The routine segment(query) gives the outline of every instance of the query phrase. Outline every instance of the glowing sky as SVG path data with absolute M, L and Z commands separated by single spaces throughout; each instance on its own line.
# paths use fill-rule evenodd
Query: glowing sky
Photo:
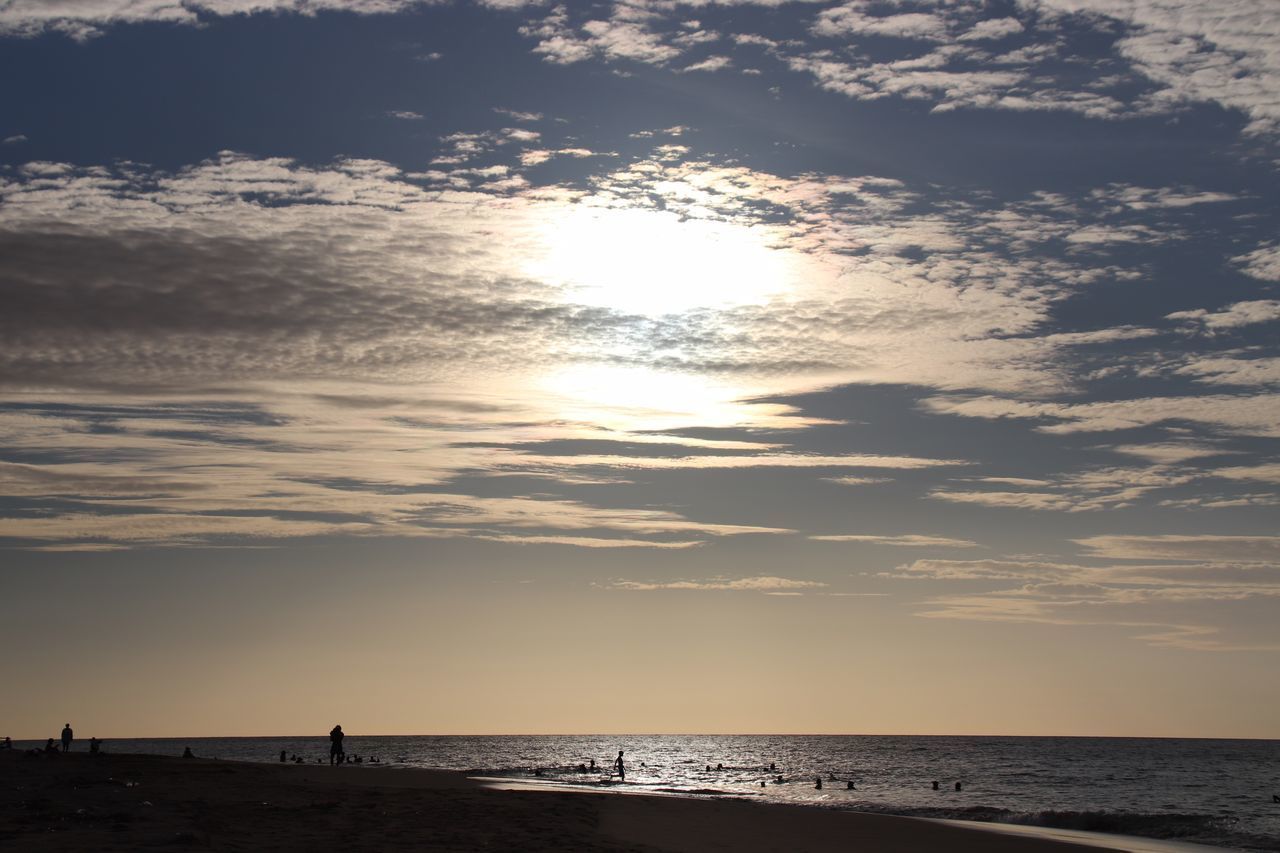
M 48 737 L 68 718 L 101 736 L 324 733 L 336 718 L 357 733 L 653 732 L 1045 733 L 1280 737 L 1280 350 L 1280 8 L 1268 0 L 951 0 L 550 3 L 393 0 L 0 0 L 1 79 L 0 158 L 0 648 L 2 735 Z

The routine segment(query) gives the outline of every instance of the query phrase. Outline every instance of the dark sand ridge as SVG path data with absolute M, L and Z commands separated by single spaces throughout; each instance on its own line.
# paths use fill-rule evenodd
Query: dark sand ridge
M 263 764 L 147 756 L 76 754 L 29 757 L 17 751 L 0 755 L 0 849 L 31 851 L 129 851 L 157 849 L 356 851 L 666 851 L 817 852 L 916 853 L 920 851 L 1062 853 L 1098 849 L 1036 837 L 1024 837 L 907 818 L 738 801 L 555 791 L 492 790 L 452 772 L 385 768 Z

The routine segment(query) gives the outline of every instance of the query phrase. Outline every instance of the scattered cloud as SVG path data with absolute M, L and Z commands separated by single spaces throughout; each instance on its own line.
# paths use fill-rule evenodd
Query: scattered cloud
M 798 580 L 773 576 L 757 576 L 736 579 L 718 578 L 699 580 L 683 580 L 663 582 L 644 582 L 624 580 L 616 581 L 610 586 L 614 589 L 637 591 L 676 590 L 713 591 L 746 591 L 772 593 L 824 588 L 828 585 L 822 582 Z
M 1183 320 L 1200 327 L 1211 333 L 1256 324 L 1272 322 L 1280 320 L 1280 300 L 1254 300 L 1235 303 L 1213 313 L 1204 309 L 1176 312 L 1166 315 L 1166 319 Z
M 904 547 L 934 547 L 967 548 L 979 547 L 977 543 L 970 540 L 915 534 L 888 535 L 852 534 L 834 534 L 830 535 L 813 535 L 808 538 L 816 541 L 860 543 Z
M 1208 395 L 1195 397 L 1157 397 L 1086 403 L 1017 400 L 990 396 L 953 397 L 933 397 L 923 401 L 924 408 L 935 413 L 995 420 L 1006 418 L 1040 420 L 1038 431 L 1053 434 L 1114 431 L 1181 422 L 1207 425 L 1229 434 L 1280 436 L 1280 395 L 1270 394 L 1236 395 Z
M 1185 608 L 1280 597 L 1280 564 L 1208 562 L 1090 566 L 1071 563 L 1024 560 L 918 560 L 884 573 L 882 577 L 996 588 L 931 596 L 917 615 L 924 617 L 1012 623 L 1035 623 L 1066 626 L 1111 627 L 1127 631 L 1135 639 L 1153 645 L 1218 652 L 1276 650 L 1280 645 L 1233 639 L 1229 625 L 1185 622 Z M 1115 543 L 1099 543 L 1098 556 L 1107 556 Z M 1131 553 L 1128 544 L 1118 550 Z M 1093 537 L 1131 539 L 1136 537 Z
M 893 482 L 892 478 L 880 477 L 873 477 L 852 475 L 846 476 L 823 478 L 831 482 L 837 483 L 841 485 L 852 486 L 875 485 L 889 482 Z
M 1099 535 L 1073 540 L 1083 547 L 1090 556 L 1114 559 L 1145 559 L 1208 560 L 1216 562 L 1261 562 L 1280 563 L 1280 536 L 1198 535 L 1163 534 L 1150 536 L 1130 535 Z

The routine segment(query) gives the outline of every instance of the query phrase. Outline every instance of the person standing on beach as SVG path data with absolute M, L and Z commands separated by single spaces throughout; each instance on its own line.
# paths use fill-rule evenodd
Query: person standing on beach
M 69 752 L 73 738 L 73 731 L 68 721 L 65 725 L 61 733 L 62 751 L 65 753 Z
M 330 765 L 343 763 L 344 755 L 342 743 L 344 734 L 340 725 L 335 725 L 330 734 L 331 743 L 330 756 Z
M 619 751 L 618 756 L 614 763 L 617 775 L 620 781 L 625 781 L 625 767 L 623 757 L 623 751 Z

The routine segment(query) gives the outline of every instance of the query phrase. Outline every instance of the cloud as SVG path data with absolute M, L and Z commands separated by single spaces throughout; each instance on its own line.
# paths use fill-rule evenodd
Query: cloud
M 1172 464 L 1196 459 L 1230 454 L 1232 451 L 1217 447 L 1186 442 L 1180 443 L 1162 443 L 1119 445 L 1108 448 L 1114 452 L 1144 458 L 1158 464 Z
M 537 112 L 521 111 L 495 107 L 494 112 L 506 116 L 514 121 L 523 122 L 534 122 L 541 121 L 544 117 L 542 113 Z
M 892 478 L 859 476 L 847 476 L 824 478 L 830 482 L 837 483 L 841 485 L 852 486 L 873 485 L 892 482 Z
M 1136 70 L 1162 87 L 1147 98 L 1151 108 L 1166 110 L 1188 102 L 1213 102 L 1242 112 L 1250 119 L 1249 130 L 1256 133 L 1274 131 L 1280 121 L 1280 105 L 1272 95 L 1280 84 L 1280 61 L 1274 50 L 1274 40 L 1280 29 L 1280 13 L 1268 0 L 1228 0 L 1208 6 L 1189 0 L 1029 0 L 1028 5 L 1044 15 L 1118 21 L 1128 26 L 1116 44 L 1118 54 L 1132 63 Z
M 1025 28 L 1023 24 L 1015 18 L 1006 18 L 987 19 L 980 21 L 964 34 L 958 37 L 958 41 L 975 41 L 998 40 L 1024 32 Z
M 1280 281 L 1280 245 L 1272 245 L 1259 248 L 1233 259 L 1249 275 L 1255 278 L 1266 281 Z
M 591 19 L 576 25 L 571 23 L 569 9 L 562 4 L 553 8 L 541 21 L 523 25 L 520 30 L 523 35 L 539 40 L 533 50 L 547 61 L 556 64 L 572 64 L 598 56 L 608 60 L 626 60 L 659 65 L 665 64 L 681 54 L 681 49 L 666 42 L 661 35 L 649 29 L 643 15 L 637 20 L 628 19 L 625 5 L 616 6 L 610 19 Z
M 1156 397 L 1089 403 L 1014 400 L 987 396 L 959 397 L 932 397 L 921 402 L 926 410 L 941 414 L 988 419 L 1014 418 L 1048 421 L 1037 427 L 1038 431 L 1054 434 L 1116 431 L 1176 422 L 1189 422 L 1210 426 L 1229 434 L 1280 436 L 1280 396 L 1272 394 L 1249 395 L 1210 395 L 1195 397 Z
M 883 576 L 915 579 L 952 580 L 1039 580 L 1067 578 L 1080 573 L 1084 568 L 1077 565 L 1046 562 L 987 559 L 981 560 L 949 560 L 921 559 L 897 567 Z
M 1021 483 L 1015 478 L 985 478 L 978 482 L 1002 485 L 1026 485 L 1033 491 L 982 490 L 978 491 L 939 487 L 929 492 L 928 497 L 951 502 L 992 507 L 1075 513 L 1113 509 L 1129 506 L 1153 492 L 1184 485 L 1197 479 L 1198 475 L 1192 472 L 1153 466 L 1141 468 L 1087 468 L 1047 480 L 1031 480 Z
M 1058 561 L 1010 560 L 918 560 L 881 575 L 887 578 L 941 582 L 979 587 L 999 584 L 998 588 L 931 596 L 917 615 L 928 618 L 1088 627 L 1111 627 L 1129 630 L 1134 639 L 1153 645 L 1218 652 L 1270 650 L 1280 649 L 1280 643 L 1234 639 L 1232 627 L 1210 605 L 1280 597 L 1280 566 L 1273 564 L 1190 563 L 1089 566 Z M 1206 621 L 1189 622 L 1189 617 Z
M 940 40 L 946 35 L 947 25 L 944 20 L 931 14 L 914 12 L 881 16 L 869 15 L 864 12 L 866 5 L 862 2 L 852 2 L 825 10 L 819 13 L 813 26 L 813 33 L 825 37 L 842 37 L 854 35 L 871 35 L 924 40 Z
M 633 549 L 638 548 L 668 550 L 682 550 L 697 547 L 703 543 L 699 540 L 679 541 L 661 541 L 634 539 L 583 537 L 579 536 L 523 536 L 511 534 L 494 535 L 486 534 L 472 534 L 469 538 L 523 545 L 556 545 L 597 549 Z
M 1193 356 L 1188 358 L 1184 364 L 1174 370 L 1175 374 L 1193 377 L 1198 382 L 1214 385 L 1231 385 L 1247 387 L 1257 387 L 1280 386 L 1280 357 L 1260 357 L 1251 352 L 1246 352 L 1226 353 L 1219 356 Z
M 1219 562 L 1280 562 L 1280 536 L 1198 535 L 1165 534 L 1149 536 L 1135 535 L 1098 535 L 1073 540 L 1082 546 L 1090 556 L 1117 559 L 1149 559 L 1204 560 Z
M 963 548 L 979 547 L 976 543 L 970 540 L 915 534 L 889 535 L 849 534 L 835 534 L 831 535 L 811 535 L 810 540 L 832 542 L 846 542 L 905 547 L 940 547 Z
M 410 111 L 395 110 L 387 112 L 387 116 L 391 118 L 403 120 L 422 120 L 425 118 L 421 113 Z
M 731 67 L 733 63 L 729 57 L 723 56 L 711 56 L 699 62 L 689 65 L 682 69 L 682 72 L 693 72 L 697 71 L 706 72 L 710 72 L 719 71 Z
M 1280 300 L 1252 300 L 1234 303 L 1217 312 L 1210 312 L 1204 309 L 1174 312 L 1166 315 L 1167 319 L 1190 321 L 1201 326 L 1209 332 L 1213 332 L 1280 320 Z
M 671 457 L 640 457 L 585 454 L 570 456 L 542 456 L 521 460 L 521 464 L 535 463 L 555 467 L 611 467 L 615 468 L 703 470 L 757 468 L 882 468 L 908 470 L 970 464 L 960 460 L 935 459 L 919 457 L 899 457 L 855 454 L 841 455 L 793 454 L 706 455 Z
M 4 138 L 3 140 L 0 140 L 0 144 L 9 145 L 16 145 L 28 141 L 28 137 L 24 134 L 15 134 Z
M 314 14 L 321 11 L 338 11 L 366 15 L 392 13 L 430 4 L 430 0 L 16 0 L 0 8 L 0 34 L 32 37 L 46 31 L 61 32 L 81 41 L 99 35 L 109 26 L 153 22 L 198 25 L 203 18 L 245 14 L 283 13 Z
M 613 582 L 610 588 L 633 591 L 676 590 L 711 591 L 746 591 L 772 593 L 824 588 L 828 585 L 822 582 L 798 580 L 772 576 L 756 576 L 736 579 L 718 578 L 702 580 L 685 580 L 665 582 L 643 582 L 623 580 Z
M 1249 466 L 1235 466 L 1216 469 L 1212 472 L 1213 476 L 1236 480 L 1242 480 L 1280 483 L 1280 463 L 1266 463 Z
M 1150 338 L 1152 330 L 1128 326 L 1045 334 L 1056 303 L 1120 272 L 1084 250 L 1054 258 L 1036 250 L 1094 221 L 1136 215 L 1129 205 L 1171 196 L 1109 187 L 1102 194 L 1050 199 L 1034 194 L 998 204 L 957 190 L 929 196 L 896 180 L 873 176 L 774 175 L 664 145 L 638 157 L 609 156 L 606 167 L 568 185 L 534 185 L 522 173 L 531 150 L 589 159 L 588 148 L 525 148 L 529 134 L 514 128 L 446 134 L 441 149 L 466 161 L 408 175 L 381 161 L 342 159 L 323 167 L 229 153 L 176 171 L 31 162 L 0 177 L 0 251 L 6 259 L 0 331 L 6 449 L 14 463 L 49 462 L 48 470 L 8 474 L 8 483 L 33 497 L 69 494 L 54 466 L 75 465 L 86 495 L 133 477 L 158 489 L 138 511 L 244 518 L 252 510 L 298 524 L 345 524 L 352 535 L 559 535 L 545 501 L 509 513 L 466 494 L 452 533 L 433 502 L 388 494 L 385 487 L 446 489 L 460 477 L 613 482 L 636 471 L 795 469 L 831 476 L 945 468 L 979 461 L 909 453 L 807 452 L 768 434 L 832 423 L 769 399 L 844 383 L 899 383 L 964 393 L 926 399 L 927 411 L 971 417 L 1038 419 L 1042 430 L 1115 429 L 1194 417 L 1243 434 L 1275 429 L 1274 398 L 1224 395 L 1081 405 L 994 395 L 1060 392 L 1073 383 L 1073 352 Z M 943 489 L 952 501 L 1111 507 L 1174 481 L 1114 474 L 1030 490 Z M 587 515 L 559 507 L 579 537 L 681 542 L 762 530 L 756 525 L 705 526 L 681 517 Z M 696 265 L 708 246 L 726 246 L 712 266 L 738 270 L 732 290 L 698 292 L 710 280 Z M 742 430 L 755 444 L 669 438 L 701 428 Z M 598 250 L 615 289 L 599 289 L 599 263 L 579 275 L 568 261 Z M 175 492 L 193 472 L 237 472 L 189 495 Z M 108 511 L 96 504 L 64 506 L 53 513 L 72 532 L 76 513 Z M 332 518 L 286 517 L 288 500 Z M 753 274 L 780 292 L 743 296 Z M 668 247 L 662 258 L 634 249 L 648 240 Z M 574 454 L 546 442 L 597 441 Z

